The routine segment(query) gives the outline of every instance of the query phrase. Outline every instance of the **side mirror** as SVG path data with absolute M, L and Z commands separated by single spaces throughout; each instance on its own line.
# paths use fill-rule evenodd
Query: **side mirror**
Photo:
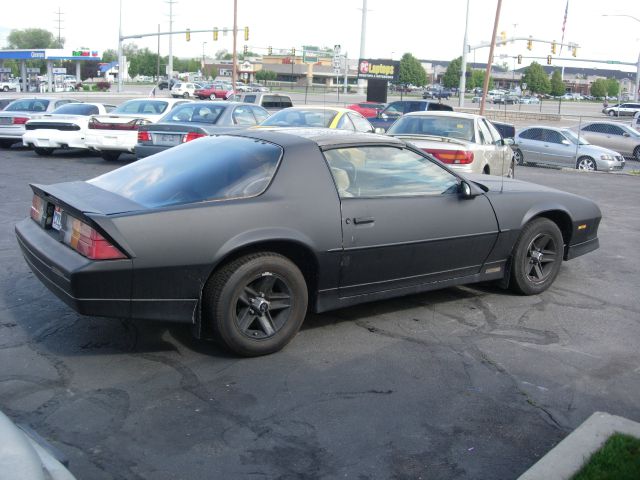
M 381 118 L 385 120 L 388 119 L 388 115 L 385 113 L 381 113 L 379 116 L 379 118 Z
M 571 145 L 571 142 L 565 139 L 563 139 L 561 143 L 566 146 Z
M 471 199 L 475 197 L 470 185 L 467 181 L 464 180 L 463 179 L 459 185 L 459 190 L 460 196 L 464 199 Z
M 374 133 L 379 134 L 385 134 L 386 132 L 386 130 L 384 128 L 378 127 L 374 129 Z
M 626 132 L 624 132 L 623 135 L 625 137 L 630 137 L 630 134 Z

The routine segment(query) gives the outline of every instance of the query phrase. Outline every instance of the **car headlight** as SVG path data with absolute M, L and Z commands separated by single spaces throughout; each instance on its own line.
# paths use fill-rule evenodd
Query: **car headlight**
M 610 161 L 615 159 L 614 158 L 612 155 L 604 154 L 600 156 L 601 160 L 606 160 Z

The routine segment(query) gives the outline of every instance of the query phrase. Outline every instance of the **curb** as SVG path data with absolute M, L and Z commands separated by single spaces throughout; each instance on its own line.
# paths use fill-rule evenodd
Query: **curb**
M 550 451 L 521 476 L 517 480 L 568 480 L 580 469 L 593 453 L 597 451 L 613 433 L 624 433 L 640 438 L 640 423 L 603 412 L 595 412 L 583 423 Z

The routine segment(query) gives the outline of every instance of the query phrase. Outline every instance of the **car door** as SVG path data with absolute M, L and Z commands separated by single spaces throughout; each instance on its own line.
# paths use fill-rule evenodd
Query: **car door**
M 482 131 L 488 131 L 491 137 L 491 147 L 488 151 L 490 158 L 490 173 L 496 175 L 503 175 L 508 171 L 513 154 L 511 148 L 503 143 L 502 136 L 494 126 L 484 118 L 478 120 L 484 127 Z
M 574 166 L 575 162 L 575 145 L 558 131 L 549 129 L 543 129 L 543 135 L 546 163 L 563 166 Z
M 583 127 L 580 131 L 580 135 L 584 138 L 589 142 L 595 145 L 602 146 L 609 148 L 610 136 L 609 130 L 609 125 L 605 123 L 594 123 Z
M 544 151 L 545 149 L 543 139 L 543 128 L 536 127 L 523 130 L 518 137 L 518 148 L 522 151 L 525 162 L 539 162 L 544 163 L 545 159 Z
M 410 149 L 390 146 L 361 146 L 328 150 L 324 152 L 334 178 L 341 202 L 343 237 L 343 255 L 339 286 L 339 295 L 345 297 L 425 284 L 476 274 L 480 271 L 496 240 L 498 228 L 496 218 L 488 199 L 483 194 L 465 201 L 458 193 L 459 179 L 435 161 Z

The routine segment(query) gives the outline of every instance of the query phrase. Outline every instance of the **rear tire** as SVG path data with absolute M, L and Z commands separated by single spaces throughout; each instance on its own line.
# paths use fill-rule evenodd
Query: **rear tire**
M 564 248 L 562 235 L 557 225 L 547 218 L 536 218 L 525 225 L 515 245 L 512 260 L 511 279 L 510 286 L 515 292 L 526 295 L 540 294 L 551 286 L 558 274 L 561 266 Z
M 576 169 L 588 171 L 596 171 L 597 169 L 597 165 L 594 159 L 590 157 L 586 156 L 579 158 L 576 165 Z
M 297 333 L 306 315 L 308 296 L 307 286 L 303 274 L 296 265 L 284 256 L 271 252 L 261 252 L 241 257 L 229 263 L 213 274 L 206 284 L 203 294 L 203 314 L 206 321 L 210 321 L 215 337 L 228 349 L 242 356 L 256 356 L 269 354 L 281 350 Z
M 189 94 L 188 92 L 184 92 L 182 96 L 183 96 L 183 98 L 187 99 L 189 98 Z
M 122 152 L 114 151 L 102 151 L 101 153 L 101 157 L 106 161 L 116 161 L 120 157 L 121 153 Z
M 216 98 L 215 94 L 210 94 L 209 97 L 210 100 L 216 100 Z
M 634 155 L 635 160 L 640 161 L 640 146 L 636 146 L 633 152 L 633 157 Z
M 508 178 L 515 178 L 515 159 L 512 159 L 507 175 Z
M 612 117 L 616 116 L 616 112 L 614 110 L 610 110 L 608 113 L 608 115 Z
M 34 147 L 34 150 L 37 155 L 44 156 L 50 156 L 54 152 L 54 148 L 50 148 Z
M 517 164 L 520 165 L 524 165 L 525 161 L 524 162 L 524 157 L 521 150 L 520 149 L 516 149 L 514 152 L 514 158 Z
M 0 140 L 0 148 L 9 149 L 14 143 L 18 143 L 16 141 L 10 140 Z

